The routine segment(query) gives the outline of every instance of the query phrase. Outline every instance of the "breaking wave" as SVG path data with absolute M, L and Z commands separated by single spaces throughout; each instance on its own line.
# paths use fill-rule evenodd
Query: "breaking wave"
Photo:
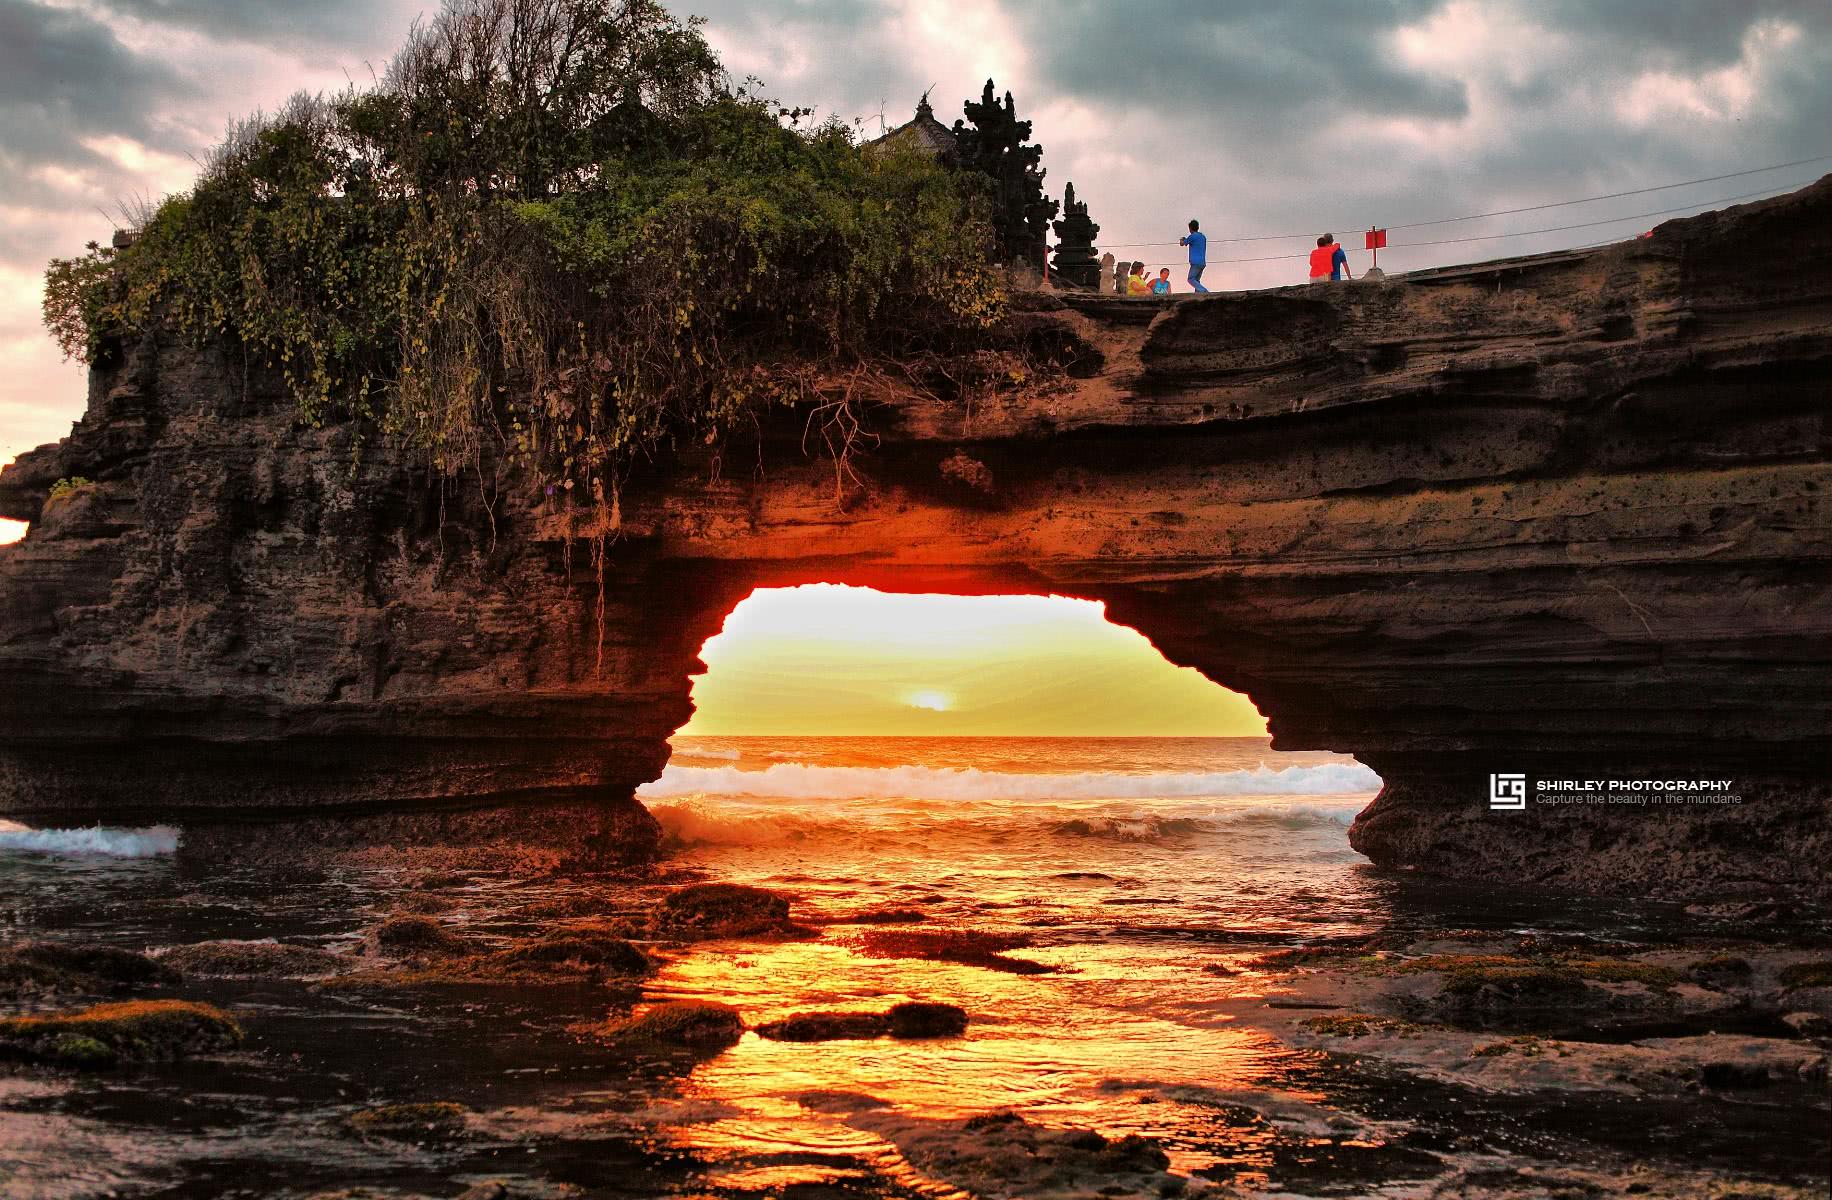
M 746 846 L 825 842 L 837 838 L 901 844 L 913 839 L 928 841 L 979 840 L 1010 846 L 1038 838 L 1174 844 L 1193 838 L 1234 833 L 1251 837 L 1262 831 L 1346 829 L 1363 802 L 1321 799 L 1298 803 L 1243 801 L 1176 805 L 1175 811 L 1140 811 L 1122 803 L 1089 810 L 1085 805 L 1048 804 L 1007 808 L 963 806 L 952 811 L 918 810 L 892 804 L 873 808 L 841 810 L 759 806 L 700 796 L 649 801 L 649 809 L 676 845 Z
M 134 829 L 111 828 L 99 826 L 73 829 L 32 829 L 12 821 L 0 820 L 0 850 L 6 850 L 68 856 L 101 856 L 123 858 L 146 858 L 175 853 L 180 832 L 171 826 L 157 826 Z
M 1052 774 L 1007 773 L 970 768 L 817 766 L 787 761 L 759 770 L 669 764 L 660 779 L 639 787 L 636 795 L 647 800 L 712 794 L 716 795 L 842 800 L 891 797 L 943 801 L 1102 799 L 1149 799 L 1270 795 L 1350 795 L 1376 792 L 1382 784 L 1378 774 L 1357 762 L 1208 772 L 1141 774 L 1103 772 Z
M 688 759 L 736 761 L 741 758 L 741 751 L 734 749 L 702 749 L 689 748 L 672 751 L 678 757 Z

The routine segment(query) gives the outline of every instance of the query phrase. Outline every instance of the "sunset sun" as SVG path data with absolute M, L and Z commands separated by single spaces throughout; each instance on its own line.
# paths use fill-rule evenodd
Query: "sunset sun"
M 1248 698 L 1167 661 L 1138 631 L 1112 623 L 1099 602 L 1060 596 L 906 594 L 828 583 L 759 590 L 740 603 L 700 652 L 708 668 L 694 683 L 695 713 L 682 735 L 1004 736 L 1263 736 L 1266 722 Z

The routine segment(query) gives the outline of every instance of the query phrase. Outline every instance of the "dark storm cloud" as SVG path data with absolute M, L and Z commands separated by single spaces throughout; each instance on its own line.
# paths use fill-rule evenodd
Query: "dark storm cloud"
M 1437 7 L 1435 0 L 1369 0 L 1321 5 L 1296 5 L 1280 0 L 1221 5 L 1202 0 L 1176 0 L 1140 5 L 1077 0 L 1048 4 L 1026 3 L 1013 8 L 1028 28 L 1027 43 L 1040 57 L 1040 69 L 1052 86 L 1112 105 L 1153 108 L 1177 119 L 1236 122 L 1272 132 L 1347 108 L 1378 115 L 1456 118 L 1466 111 L 1466 96 L 1460 82 L 1421 76 L 1395 64 L 1387 39 L 1396 29 L 1426 16 Z
M 1780 19 L 1823 30 L 1832 24 L 1832 7 L 1823 0 L 1613 0 L 1544 0 L 1531 11 L 1546 25 L 1569 32 L 1619 61 L 1663 60 L 1680 69 L 1695 70 L 1726 66 L 1739 60 L 1744 39 L 1752 25 L 1762 20 Z
M 845 120 L 871 117 L 874 128 L 881 104 L 886 122 L 892 126 L 909 119 L 916 97 L 936 79 L 935 64 L 915 61 L 887 30 L 888 8 L 875 0 L 793 0 L 787 3 L 760 4 L 750 0 L 683 0 L 672 8 L 707 19 L 709 38 L 724 49 L 728 67 L 742 73 L 737 63 L 750 59 L 759 48 L 789 37 L 804 52 L 817 78 L 801 79 L 784 67 L 768 65 L 755 68 L 768 95 L 789 104 L 815 106 L 822 117 L 835 114 Z M 959 98 L 935 96 L 937 114 L 958 114 Z
M 79 138 L 117 134 L 158 145 L 157 115 L 164 106 L 188 93 L 187 85 L 169 68 L 134 54 L 103 26 L 84 14 L 15 0 L 0 0 L 0 151 L 13 167 L 56 161 L 82 165 L 96 158 L 77 143 Z
M 370 40 L 378 14 L 371 0 L 99 0 L 104 9 L 133 19 L 191 30 L 219 40 L 240 40 L 271 46 L 362 44 Z M 437 10 L 437 0 L 429 0 L 428 9 Z

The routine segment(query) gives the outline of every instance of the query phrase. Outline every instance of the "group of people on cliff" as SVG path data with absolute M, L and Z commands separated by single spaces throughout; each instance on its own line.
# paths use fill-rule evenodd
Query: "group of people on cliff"
M 1316 247 L 1309 253 L 1309 277 L 1311 284 L 1352 278 L 1345 248 L 1335 241 L 1333 234 L 1326 233 L 1318 237 Z M 1188 221 L 1188 232 L 1177 244 L 1187 248 L 1188 273 L 1187 282 L 1192 292 L 1205 295 L 1208 291 L 1201 281 L 1206 264 L 1206 235 L 1201 232 L 1198 219 Z M 1162 267 L 1155 278 L 1146 277 L 1146 263 L 1134 260 L 1129 266 L 1124 289 L 1126 295 L 1136 297 L 1171 294 L 1171 268 Z

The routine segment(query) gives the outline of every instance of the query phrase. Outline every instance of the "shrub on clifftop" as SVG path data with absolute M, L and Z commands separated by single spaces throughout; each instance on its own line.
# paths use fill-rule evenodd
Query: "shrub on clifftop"
M 448 0 L 440 16 L 415 29 L 378 86 L 325 99 L 299 95 L 277 113 L 236 123 L 189 192 L 165 200 L 133 238 L 52 263 L 46 277 L 45 322 L 68 354 L 101 354 L 112 336 L 168 327 L 199 341 L 221 340 L 283 373 L 305 422 L 369 417 L 447 474 L 471 469 L 510 449 L 593 516 L 594 533 L 617 528 L 619 487 L 632 459 L 672 437 L 712 443 L 754 405 L 808 399 L 844 404 L 859 376 L 896 353 L 933 351 L 994 317 L 1001 294 L 983 265 L 990 242 L 984 181 L 914 155 L 864 156 L 843 124 L 813 127 L 729 80 L 693 20 L 678 20 L 653 0 Z

